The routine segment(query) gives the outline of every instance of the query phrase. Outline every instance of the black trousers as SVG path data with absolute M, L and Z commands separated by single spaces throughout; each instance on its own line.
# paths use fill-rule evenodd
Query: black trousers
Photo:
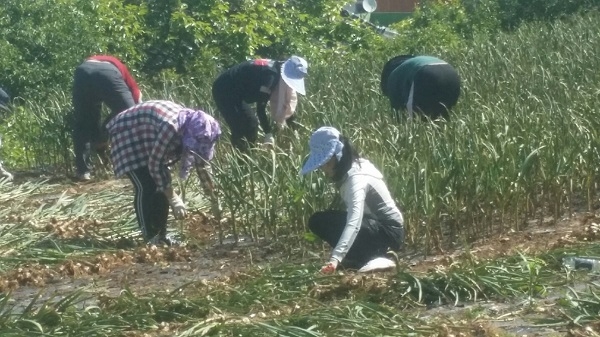
M 254 109 L 240 98 L 230 95 L 232 84 L 229 80 L 218 78 L 214 83 L 212 89 L 213 98 L 219 111 L 225 120 L 231 131 L 231 141 L 233 146 L 241 150 L 245 150 L 256 143 L 258 136 L 259 121 Z
M 404 233 L 402 225 L 392 224 L 384 224 L 375 219 L 364 217 L 359 232 L 342 263 L 345 268 L 358 269 L 374 258 L 384 256 L 389 249 L 397 250 L 402 248 L 404 237 Z M 332 247 L 336 246 L 346 225 L 347 212 L 342 211 L 329 210 L 314 213 L 309 220 L 309 229 L 316 235 L 326 242 Z
M 143 167 L 127 173 L 132 182 L 135 190 L 134 203 L 134 207 L 138 224 L 145 240 L 149 240 L 158 234 L 166 235 L 167 227 L 167 220 L 169 212 L 169 203 L 166 195 L 162 192 L 158 192 L 156 184 L 150 175 L 148 167 Z
M 435 65 L 426 66 L 417 72 L 414 79 L 413 106 L 414 111 L 435 120 L 441 117 L 445 119 L 449 119 L 449 112 L 457 103 L 460 93 L 460 79 L 456 70 L 449 64 Z
M 90 171 L 90 142 L 101 143 L 108 141 L 108 133 L 104 126 L 115 115 L 133 106 L 134 102 L 133 96 L 117 67 L 107 62 L 87 62 L 81 64 L 75 69 L 73 89 L 73 127 L 72 136 L 74 147 L 76 168 L 79 175 Z M 102 102 L 108 106 L 112 112 L 104 122 L 101 121 Z

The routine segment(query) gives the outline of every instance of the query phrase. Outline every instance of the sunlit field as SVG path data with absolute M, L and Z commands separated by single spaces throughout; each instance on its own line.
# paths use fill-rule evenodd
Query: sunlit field
M 379 53 L 368 59 L 341 55 L 325 64 L 311 63 L 306 97 L 301 97 L 298 110 L 299 129 L 279 132 L 274 150 L 259 148 L 246 156 L 232 150 L 226 135 L 218 146 L 214 167 L 223 209 L 223 219 L 213 217 L 195 179 L 177 183 L 192 211 L 186 221 L 170 218 L 169 227 L 189 243 L 183 248 L 143 246 L 134 217 L 130 182 L 111 178 L 110 164 L 96 161 L 97 178 L 92 184 L 76 184 L 69 180 L 70 140 L 64 119 L 71 93 L 58 90 L 45 102 L 23 101 L 1 129 L 3 146 L 13 148 L 4 158 L 26 167 L 36 167 L 36 173 L 21 171 L 14 183 L 0 182 L 0 336 L 480 336 L 545 335 L 598 336 L 600 328 L 599 276 L 565 269 L 560 262 L 564 255 L 600 257 L 600 221 L 598 196 L 600 125 L 600 14 L 594 13 L 552 24 L 532 24 L 455 51 L 431 50 L 457 68 L 464 82 L 461 97 L 450 121 L 433 123 L 404 120 L 397 124 L 379 88 L 379 71 L 389 56 Z M 323 124 L 334 126 L 351 138 L 362 154 L 380 168 L 406 220 L 407 250 L 397 254 L 399 267 L 395 271 L 365 276 L 343 271 L 328 277 L 317 273 L 329 250 L 304 228 L 309 215 L 330 205 L 334 190 L 319 172 L 301 178 L 298 172 L 307 154 L 310 132 Z M 217 117 L 210 93 L 210 79 L 189 82 L 165 81 L 162 89 L 147 89 L 145 99 L 169 99 L 204 109 Z

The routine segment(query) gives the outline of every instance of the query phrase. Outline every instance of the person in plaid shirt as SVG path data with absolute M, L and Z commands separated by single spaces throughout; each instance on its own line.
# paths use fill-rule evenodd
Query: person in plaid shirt
M 200 110 L 192 110 L 170 101 L 155 100 L 138 104 L 120 113 L 107 124 L 111 142 L 111 156 L 116 177 L 128 176 L 135 188 L 134 207 L 139 225 L 145 240 L 150 243 L 171 245 L 177 243 L 166 232 L 169 204 L 175 217 L 179 219 L 186 217 L 185 205 L 173 189 L 169 166 L 182 159 L 180 177 L 186 180 L 191 166 L 195 166 L 205 193 L 210 197 L 214 207 L 219 208 L 211 176 L 209 161 L 213 158 L 215 145 L 221 134 L 220 125 L 213 117 Z

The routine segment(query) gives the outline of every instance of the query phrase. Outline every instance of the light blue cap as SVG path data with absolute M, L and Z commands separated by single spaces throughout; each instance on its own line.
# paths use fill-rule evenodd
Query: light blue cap
M 319 127 L 312 135 L 309 141 L 310 154 L 301 171 L 301 175 L 304 175 L 313 171 L 319 168 L 332 158 L 333 154 L 340 160 L 342 154 L 343 144 L 340 140 L 340 132 L 336 129 L 332 127 Z

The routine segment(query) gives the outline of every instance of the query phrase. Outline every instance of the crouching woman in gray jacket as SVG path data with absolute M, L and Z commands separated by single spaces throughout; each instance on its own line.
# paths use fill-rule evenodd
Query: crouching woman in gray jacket
M 394 262 L 384 257 L 388 249 L 399 250 L 403 247 L 404 235 L 403 216 L 394 201 L 378 169 L 366 159 L 360 157 L 349 140 L 333 127 L 321 127 L 313 133 L 309 142 L 310 154 L 300 173 L 304 175 L 314 170 L 319 169 L 336 184 L 347 211 L 330 210 L 317 212 L 310 217 L 308 226 L 313 233 L 334 247 L 329 260 L 320 271 L 324 273 L 332 273 L 340 266 L 351 269 L 357 269 L 361 272 L 394 267 Z

